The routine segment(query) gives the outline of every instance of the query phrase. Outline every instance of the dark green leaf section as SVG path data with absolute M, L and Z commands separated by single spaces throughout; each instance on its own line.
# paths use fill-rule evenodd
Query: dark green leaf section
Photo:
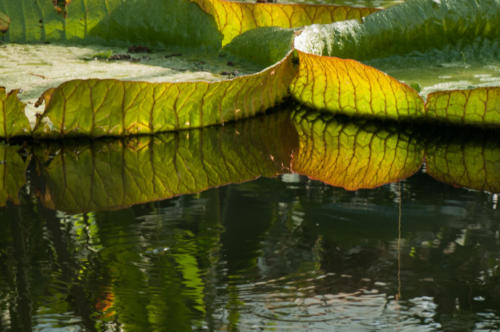
M 443 182 L 459 187 L 464 187 L 479 190 L 500 193 L 500 144 L 497 133 L 473 132 L 471 133 L 467 132 L 460 135 L 452 134 L 445 136 L 437 136 L 428 143 L 426 149 L 426 169 L 428 174 L 437 180 Z
M 0 12 L 6 13 L 11 19 L 11 26 L 6 35 L 7 41 L 14 42 L 56 42 L 122 44 L 138 43 L 152 47 L 171 47 L 176 46 L 217 51 L 220 47 L 222 38 L 212 17 L 205 13 L 195 4 L 185 0 L 136 0 L 132 1 L 112 0 L 70 0 L 63 10 L 56 8 L 51 0 L 0 0 Z
M 255 74 L 238 77 L 230 80 L 210 82 L 153 83 L 110 80 L 75 80 L 66 82 L 57 88 L 48 90 L 44 95 L 46 106 L 34 130 L 34 136 L 48 138 L 75 136 L 121 136 L 139 134 L 146 134 L 219 124 L 252 116 L 271 108 L 288 96 L 288 87 L 295 73 L 291 51 L 287 56 L 274 66 Z
M 297 142 L 296 133 L 286 113 L 279 113 L 221 127 L 215 127 L 154 136 L 144 136 L 121 140 L 100 140 L 85 144 L 71 143 L 51 144 L 37 148 L 38 161 L 46 186 L 42 191 L 42 199 L 47 206 L 70 212 L 106 210 L 152 201 L 164 199 L 183 194 L 193 193 L 230 183 L 244 182 L 262 176 L 274 176 L 284 171 L 290 162 L 290 156 Z
M 0 137 L 7 138 L 18 136 L 27 136 L 31 134 L 31 128 L 28 120 L 24 112 L 25 105 L 18 99 L 17 95 L 19 91 L 15 90 L 6 93 L 6 89 L 0 86 Z
M 291 167 L 293 171 L 338 187 L 342 187 L 349 190 L 355 190 L 363 188 L 372 188 L 407 178 L 413 174 L 421 167 L 424 154 L 424 146 L 413 138 L 410 132 L 365 121 L 354 122 L 341 120 L 329 115 L 296 111 L 292 117 L 298 133 L 299 141 L 299 150 L 294 154 Z
M 346 21 L 323 26 L 312 26 L 306 28 L 296 44 L 299 49 L 311 53 L 363 60 L 398 55 L 403 55 L 413 51 L 420 52 L 435 48 L 441 49 L 450 45 L 459 49 L 484 39 L 498 40 L 500 36 L 500 0 L 465 1 L 461 0 L 410 0 L 401 4 L 370 15 L 364 18 L 363 23 L 355 21 Z
M 26 183 L 26 171 L 29 161 L 23 159 L 19 151 L 21 146 L 9 145 L 1 142 L 0 147 L 0 206 L 5 206 L 8 201 L 9 201 L 15 204 L 19 204 L 19 200 L 18 195 L 20 190 Z

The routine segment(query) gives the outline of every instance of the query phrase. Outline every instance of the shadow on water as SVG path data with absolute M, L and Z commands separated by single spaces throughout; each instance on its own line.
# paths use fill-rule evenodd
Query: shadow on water
M 443 330 L 500 329 L 499 265 L 500 253 L 497 194 L 499 190 L 500 148 L 494 134 L 473 131 L 445 132 L 441 129 L 406 127 L 295 111 L 281 112 L 225 126 L 162 135 L 90 141 L 38 142 L 22 145 L 2 144 L 0 235 L 0 329 L 24 331 L 61 328 L 90 331 L 285 330 L 291 328 L 321 330 Z

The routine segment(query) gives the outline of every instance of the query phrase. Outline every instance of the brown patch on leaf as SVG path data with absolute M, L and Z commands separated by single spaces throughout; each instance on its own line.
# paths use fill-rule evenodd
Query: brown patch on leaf
M 45 101 L 45 105 L 47 105 L 49 104 L 53 93 L 55 89 L 56 88 L 51 88 L 47 90 L 39 97 L 34 106 L 37 107 L 38 107 L 44 103 Z
M 57 12 L 63 14 L 65 18 L 67 14 L 67 12 L 66 7 L 70 4 L 71 0 L 52 0 L 54 7 Z
M 3 33 L 7 32 L 9 28 L 10 22 L 10 18 L 5 14 L 1 12 L 0 13 L 0 32 Z

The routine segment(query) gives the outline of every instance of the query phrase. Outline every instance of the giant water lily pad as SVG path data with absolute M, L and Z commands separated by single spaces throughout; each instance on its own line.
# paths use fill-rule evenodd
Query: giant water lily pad
M 76 71 L 69 70 L 68 81 L 63 81 L 60 71 L 65 62 L 56 53 L 46 74 L 39 72 L 48 60 L 40 60 L 34 73 L 28 66 L 21 65 L 23 82 L 29 82 L 24 96 L 31 107 L 41 87 L 47 88 L 35 105 L 44 104 L 44 110 L 38 117 L 32 135 L 45 138 L 59 138 L 69 136 L 113 136 L 152 133 L 218 124 L 251 116 L 275 106 L 290 95 L 312 108 L 358 116 L 367 116 L 404 120 L 441 121 L 466 125 L 498 126 L 498 98 L 491 98 L 481 110 L 478 106 L 482 101 L 481 96 L 494 96 L 496 81 L 495 74 L 488 76 L 474 66 L 474 76 L 487 83 L 478 85 L 466 103 L 435 103 L 430 99 L 426 110 L 423 98 L 431 90 L 423 83 L 405 79 L 406 83 L 370 65 L 382 68 L 388 63 L 422 62 L 417 59 L 435 59 L 437 54 L 467 57 L 478 49 L 490 68 L 495 68 L 494 59 L 497 53 L 500 28 L 494 24 L 500 17 L 499 0 L 486 0 L 479 3 L 460 0 L 410 0 L 382 11 L 366 8 L 319 5 L 251 3 L 239 3 L 223 0 L 175 0 L 171 2 L 156 0 L 146 6 L 140 1 L 123 3 L 118 1 L 90 0 L 79 6 L 72 2 L 54 3 L 48 0 L 34 2 L 23 0 L 19 7 L 6 0 L 0 0 L 0 8 L 12 21 L 2 39 L 9 42 L 2 51 L 9 65 L 17 60 L 11 55 L 18 53 L 13 42 L 51 42 L 86 46 L 80 49 L 96 48 L 96 43 L 106 44 L 110 48 L 140 42 L 144 45 L 131 45 L 132 49 L 153 50 L 153 54 L 137 58 L 119 51 L 118 58 L 132 61 L 124 65 L 134 69 L 121 71 L 113 62 L 114 71 L 98 61 L 88 61 L 91 65 L 84 71 L 85 64 L 73 62 Z M 166 52 L 180 52 L 186 55 L 203 57 L 197 64 L 206 65 L 191 71 L 193 62 L 183 57 L 185 68 L 169 68 L 173 61 L 164 58 Z M 9 89 L 18 89 L 14 73 L 9 69 L 4 80 Z M 298 29 L 300 25 L 340 21 L 329 25 L 312 25 Z M 37 46 L 41 53 L 60 46 Z M 31 132 L 34 120 L 31 116 L 31 127 L 24 125 L 21 132 Z M 446 89 L 460 87 L 447 82 Z M 110 50 L 96 53 L 99 59 Z M 449 73 L 455 67 L 442 65 Z M 294 59 L 292 43 L 298 51 Z M 396 56 L 404 60 L 393 61 Z M 283 29 L 270 26 L 288 27 Z
M 8 69 L 0 84 L 12 89 L 23 87 L 26 93 L 20 96 L 29 106 L 27 112 L 33 127 L 35 110 L 30 106 L 45 103 L 43 113 L 38 117 L 34 132 L 37 137 L 102 136 L 140 134 L 205 126 L 247 117 L 266 110 L 282 101 L 288 94 L 288 86 L 295 73 L 292 63 L 291 46 L 293 30 L 265 34 L 266 45 L 252 34 L 237 39 L 236 46 L 229 45 L 223 52 L 227 59 L 217 59 L 217 52 L 221 45 L 227 44 L 225 31 L 217 20 L 203 11 L 223 1 L 202 0 L 195 4 L 185 0 L 142 2 L 131 2 L 92 0 L 80 5 L 70 2 L 55 5 L 49 0 L 35 2 L 24 0 L 19 6 L 7 1 L 0 1 L 0 9 L 12 18 L 12 28 L 7 31 L 3 40 L 10 42 L 55 42 L 87 45 L 70 51 L 59 46 L 26 46 L 27 50 L 20 50 L 21 46 L 9 44 L 0 51 L 5 68 L 16 68 L 17 72 Z M 271 9 L 271 18 L 286 8 L 293 8 L 292 14 L 303 13 L 315 15 L 287 21 L 287 28 L 319 21 L 324 22 L 366 15 L 375 10 L 334 6 L 280 5 L 264 5 L 266 14 Z M 120 46 L 141 42 L 140 49 L 154 50 L 154 54 L 138 58 L 116 49 L 100 50 L 96 43 Z M 157 59 L 174 54 L 176 61 L 181 51 L 193 58 L 198 54 L 200 68 L 175 68 L 172 64 L 173 59 Z M 107 64 L 97 61 L 81 62 L 94 58 L 101 58 L 110 52 L 131 61 L 125 65 Z M 269 16 L 257 14 L 252 18 L 256 28 L 275 25 L 274 19 L 269 20 Z M 257 58 L 243 52 L 244 48 L 259 49 Z M 38 59 L 25 60 L 22 55 L 34 52 Z M 226 3 L 239 9 L 250 8 L 247 4 Z M 244 15 L 231 25 L 242 24 L 250 18 Z M 231 34 L 231 39 L 254 26 Z M 35 99 L 42 88 L 46 90 L 35 104 Z M 97 51 L 90 55 L 88 49 Z M 31 130 L 27 125 L 22 131 Z
M 500 85 L 500 72 L 498 62 L 500 29 L 496 23 L 500 20 L 500 4 L 498 0 L 489 0 L 478 2 L 455 0 L 434 1 L 430 0 L 409 0 L 404 3 L 367 16 L 362 22 L 348 21 L 324 25 L 314 25 L 307 27 L 295 41 L 295 47 L 302 52 L 301 69 L 292 86 L 292 94 L 298 99 L 313 107 L 335 112 L 397 118 L 407 117 L 422 118 L 425 111 L 424 105 L 418 94 L 419 90 L 424 97 L 429 93 L 440 89 L 449 90 L 476 87 L 483 88 Z M 461 124 L 487 125 L 491 120 L 480 122 L 466 115 Z M 500 106 L 495 98 L 486 109 L 496 109 Z M 425 115 L 428 120 L 434 120 L 434 111 Z M 482 117 L 497 117 L 495 114 Z M 388 76 L 387 72 L 396 76 Z

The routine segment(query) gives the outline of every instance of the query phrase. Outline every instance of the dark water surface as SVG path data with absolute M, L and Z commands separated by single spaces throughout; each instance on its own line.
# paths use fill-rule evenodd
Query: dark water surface
M 491 331 L 500 330 L 500 214 L 496 192 L 500 192 L 500 145 L 497 132 L 404 126 L 366 121 L 355 121 L 296 110 L 293 114 L 283 112 L 224 126 L 149 137 L 113 140 L 54 142 L 18 142 L 0 145 L 1 162 L 0 211 L 0 331 L 290 331 Z

